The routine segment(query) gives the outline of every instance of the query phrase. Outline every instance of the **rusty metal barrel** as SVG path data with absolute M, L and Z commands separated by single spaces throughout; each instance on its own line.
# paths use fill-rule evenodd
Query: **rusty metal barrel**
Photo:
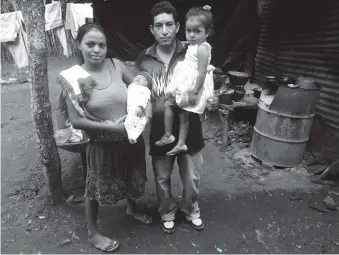
M 309 134 L 315 113 L 315 109 L 320 90 L 313 85 L 307 84 L 304 79 L 299 81 L 300 86 L 296 88 L 291 88 L 287 86 L 280 87 L 271 104 L 267 105 L 261 98 L 258 105 L 258 112 L 252 140 L 251 149 L 252 156 L 262 161 L 275 166 L 284 167 L 293 167 L 302 163 L 306 145 L 309 139 Z

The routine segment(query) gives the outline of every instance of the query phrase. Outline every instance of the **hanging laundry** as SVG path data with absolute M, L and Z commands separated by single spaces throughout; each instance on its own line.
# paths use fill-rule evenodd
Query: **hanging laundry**
M 61 3 L 59 2 L 53 2 L 50 4 L 45 5 L 45 30 L 48 31 L 58 27 L 63 26 L 62 14 L 61 9 Z
M 75 9 L 76 19 L 78 23 L 79 27 L 85 24 L 86 22 L 86 18 L 93 18 L 93 9 L 91 5 L 92 4 L 86 3 L 88 4 L 75 4 Z
M 80 27 L 86 23 L 86 18 L 93 18 L 93 9 L 91 5 L 92 4 L 80 4 L 68 3 L 66 7 L 66 9 L 65 28 L 71 31 L 73 38 L 76 38 L 79 27 Z
M 26 33 L 23 29 L 21 22 L 23 22 L 23 18 L 22 13 L 18 11 L 19 12 L 15 12 L 0 14 L 0 41 L 6 43 L 11 54 L 18 68 L 22 68 L 28 66 L 28 56 L 26 47 L 27 43 L 27 37 Z
M 55 29 L 60 42 L 63 48 L 63 54 L 67 57 L 69 57 L 71 55 L 71 51 L 68 47 L 67 39 L 66 36 L 65 29 L 62 25 L 62 27 L 59 27 Z
M 17 13 L 15 12 L 10 12 L 12 13 L 8 13 L 0 14 L 0 42 L 4 42 L 13 41 L 16 39 L 18 32 L 20 28 L 20 25 L 18 21 Z
M 28 39 L 26 31 L 26 28 L 24 22 L 23 15 L 21 11 L 18 11 L 17 14 L 19 18 L 20 29 L 23 31 L 22 35 L 26 50 L 28 53 Z
M 72 15 L 75 13 L 74 8 L 74 3 L 68 3 L 66 6 L 65 24 L 65 29 L 67 30 L 71 30 L 72 37 L 75 39 L 77 35 L 78 26 L 76 20 L 76 18 Z
M 55 29 L 56 33 L 63 48 L 63 54 L 68 57 L 71 53 L 70 49 L 69 49 L 66 37 L 65 30 L 63 26 L 62 14 L 61 7 L 61 3 L 59 2 L 55 2 L 55 1 L 50 4 L 45 5 L 45 30 L 48 31 L 54 29 Z

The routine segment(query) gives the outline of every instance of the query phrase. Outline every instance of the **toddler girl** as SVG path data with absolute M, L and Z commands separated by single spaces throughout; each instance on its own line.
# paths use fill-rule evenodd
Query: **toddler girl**
M 165 104 L 165 116 L 164 120 L 165 128 L 165 134 L 155 145 L 162 146 L 175 142 L 175 138 L 172 134 L 174 107 L 181 108 L 179 112 L 180 125 L 178 143 L 167 155 L 172 156 L 187 151 L 187 147 L 185 142 L 189 126 L 188 116 L 190 112 L 202 114 L 206 106 L 207 100 L 213 98 L 213 73 L 214 67 L 210 65 L 211 55 L 211 48 L 210 44 L 206 42 L 207 37 L 212 33 L 212 18 L 211 7 L 207 5 L 203 7 L 195 7 L 190 9 L 186 15 L 186 38 L 189 44 L 184 60 L 178 63 L 174 69 L 173 74 L 165 92 L 166 101 Z

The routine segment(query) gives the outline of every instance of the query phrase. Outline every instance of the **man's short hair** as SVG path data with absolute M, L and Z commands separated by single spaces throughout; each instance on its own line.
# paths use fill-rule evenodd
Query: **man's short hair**
M 178 16 L 176 8 L 168 1 L 163 1 L 156 3 L 151 10 L 151 20 L 153 26 L 154 22 L 154 17 L 158 15 L 163 13 L 172 14 L 173 17 L 175 22 L 177 22 Z

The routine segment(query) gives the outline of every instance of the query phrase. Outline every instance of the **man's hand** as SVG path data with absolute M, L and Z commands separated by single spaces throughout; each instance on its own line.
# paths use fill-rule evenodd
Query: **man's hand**
M 194 105 L 198 102 L 197 101 L 198 93 L 192 92 L 194 91 L 189 91 L 188 94 L 188 103 L 193 106 Z
M 165 100 L 169 100 L 172 96 L 172 94 L 170 93 L 165 93 Z

